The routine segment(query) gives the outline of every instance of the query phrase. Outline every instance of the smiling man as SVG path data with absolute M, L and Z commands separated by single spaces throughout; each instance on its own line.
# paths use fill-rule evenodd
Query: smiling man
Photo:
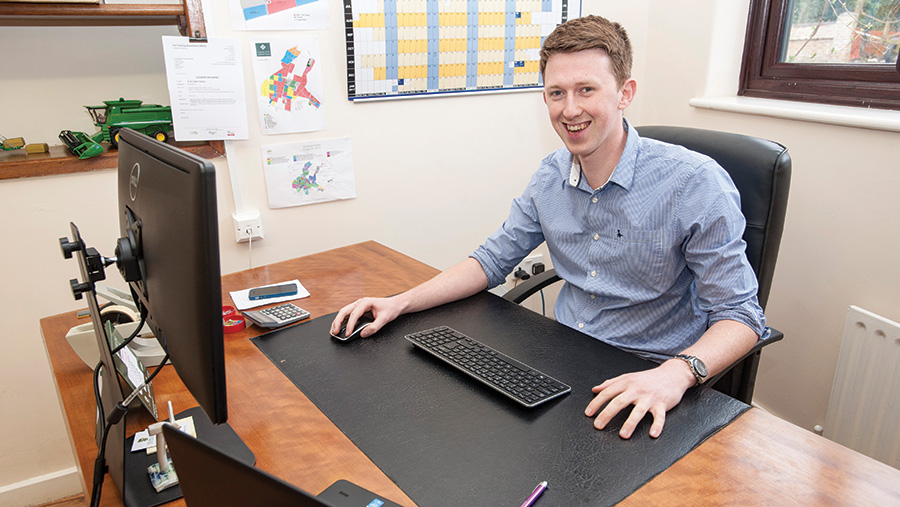
M 632 49 L 623 27 L 598 16 L 585 16 L 560 25 L 545 41 L 540 54 L 545 101 L 552 125 L 565 146 L 545 158 L 520 197 L 513 201 L 509 217 L 470 257 L 423 284 L 392 298 L 363 298 L 340 310 L 331 328 L 335 333 L 346 318 L 349 331 L 361 315 L 369 311 L 376 320 L 360 333 L 368 337 L 401 314 L 419 311 L 472 295 L 481 290 L 501 284 L 516 265 L 537 246 L 546 241 L 556 273 L 565 281 L 553 310 L 558 321 L 602 341 L 660 363 L 658 367 L 606 380 L 593 388 L 595 396 L 583 412 L 602 430 L 618 412 L 633 407 L 618 434 L 627 439 L 648 412 L 653 418 L 649 436 L 660 436 L 667 411 L 678 404 L 686 390 L 721 371 L 749 350 L 765 332 L 765 318 L 756 298 L 757 284 L 741 238 L 745 226 L 738 193 L 726 172 L 708 157 L 674 146 L 640 137 L 622 113 L 636 96 L 637 84 L 631 77 Z

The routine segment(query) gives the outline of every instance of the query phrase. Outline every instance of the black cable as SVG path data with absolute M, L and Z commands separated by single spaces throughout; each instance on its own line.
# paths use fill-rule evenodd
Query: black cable
M 165 365 L 167 362 L 169 357 L 169 353 L 167 351 L 165 355 L 154 371 L 147 379 L 145 383 L 149 384 L 158 373 Z
M 107 469 L 105 461 L 105 445 L 111 425 L 107 423 L 103 429 L 101 435 L 101 442 L 98 449 L 98 453 L 94 463 L 94 468 L 91 499 L 91 507 L 98 506 L 102 490 L 103 477 L 105 476 Z M 103 365 L 102 361 L 94 368 L 93 379 L 93 387 L 95 396 L 95 400 L 99 414 L 104 414 L 102 399 L 99 386 L 99 372 Z
M 114 355 L 136 338 L 138 334 L 143 327 L 146 320 L 146 316 L 142 312 L 141 318 L 138 325 L 130 336 L 126 339 L 121 344 L 110 352 Z

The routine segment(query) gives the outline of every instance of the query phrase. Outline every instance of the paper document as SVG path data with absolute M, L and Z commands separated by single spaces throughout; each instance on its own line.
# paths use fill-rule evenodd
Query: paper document
M 230 8 L 233 30 L 312 30 L 319 29 L 323 30 L 328 28 L 329 0 L 230 0 Z
M 355 198 L 356 190 L 350 138 L 334 139 L 261 146 L 270 209 Z
M 185 37 L 163 36 L 163 42 L 167 79 L 174 124 L 175 137 L 178 141 L 201 140 L 231 140 L 248 138 L 247 112 L 244 88 L 242 54 L 239 40 L 228 38 L 211 38 L 204 42 L 191 42 Z
M 273 134 L 305 132 L 325 129 L 325 105 L 322 101 L 324 93 L 318 38 L 312 36 L 257 38 L 251 40 L 251 58 L 257 90 L 257 102 L 259 113 L 260 128 L 263 134 Z
M 265 287 L 290 283 L 295 283 L 297 287 L 297 293 L 292 295 L 280 297 L 269 298 L 258 300 L 249 300 L 249 291 L 252 289 L 247 289 L 239 291 L 230 292 L 231 297 L 238 310 L 245 310 L 274 303 L 285 302 L 310 296 L 310 294 L 297 279 L 291 281 L 281 282 L 264 286 Z

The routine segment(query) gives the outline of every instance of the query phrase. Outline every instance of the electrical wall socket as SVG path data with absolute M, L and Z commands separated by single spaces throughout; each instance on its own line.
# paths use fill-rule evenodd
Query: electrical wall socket
M 545 261 L 542 254 L 536 254 L 527 257 L 518 265 L 514 268 L 512 273 L 513 279 L 519 279 L 520 277 L 516 275 L 521 268 L 529 277 L 534 275 L 533 268 L 534 264 L 541 264 Z
M 261 217 L 259 211 L 252 211 L 239 214 L 233 214 L 234 225 L 237 243 L 248 242 L 252 238 L 254 241 L 263 239 L 263 231 Z

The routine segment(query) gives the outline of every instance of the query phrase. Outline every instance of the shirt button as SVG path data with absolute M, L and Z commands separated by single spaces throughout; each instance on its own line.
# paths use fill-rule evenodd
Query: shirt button
M 599 240 L 600 237 L 598 233 L 595 233 L 593 237 L 594 240 Z
M 598 198 L 597 197 L 593 197 L 592 199 L 592 203 L 596 203 L 598 202 Z
M 579 329 L 583 329 L 585 325 L 584 323 L 579 323 L 578 325 Z
M 595 294 L 591 294 L 590 297 L 590 299 L 594 300 L 595 298 L 596 300 L 596 296 Z
M 591 272 L 591 277 L 596 277 L 597 273 L 595 270 Z

